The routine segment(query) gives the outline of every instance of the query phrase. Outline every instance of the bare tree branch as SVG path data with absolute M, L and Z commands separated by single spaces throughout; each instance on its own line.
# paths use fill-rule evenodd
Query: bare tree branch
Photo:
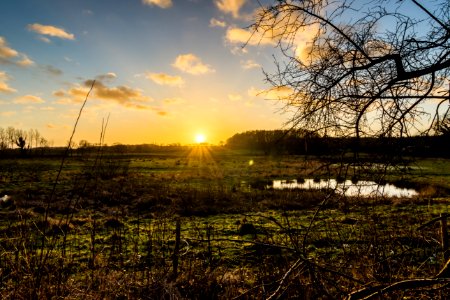
M 429 107 L 437 105 L 432 100 L 446 97 L 442 92 L 448 90 L 450 69 L 450 37 L 449 28 L 450 4 L 446 1 L 436 1 L 427 8 L 416 0 L 412 1 L 419 14 L 414 14 L 401 5 L 407 1 L 379 0 L 358 2 L 349 0 L 340 1 L 314 0 L 282 0 L 260 10 L 252 27 L 257 32 L 276 41 L 283 55 L 275 58 L 277 71 L 273 73 L 266 73 L 266 80 L 276 88 L 284 87 L 292 90 L 291 95 L 285 98 L 286 110 L 296 110 L 291 122 L 291 126 L 311 129 L 323 134 L 351 136 L 384 136 L 388 131 L 391 136 L 426 133 L 431 126 L 427 126 L 434 113 Z

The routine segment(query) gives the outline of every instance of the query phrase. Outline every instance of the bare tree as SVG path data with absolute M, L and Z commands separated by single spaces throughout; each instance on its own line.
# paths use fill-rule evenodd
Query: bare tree
M 439 110 L 445 110 L 449 103 L 450 35 L 450 2 L 446 0 L 427 1 L 426 6 L 415 0 L 366 0 L 362 1 L 346 0 L 339 1 L 323 0 L 279 0 L 270 6 L 261 8 L 252 26 L 254 35 L 275 40 L 284 54 L 276 59 L 277 72 L 265 74 L 267 79 L 275 88 L 290 88 L 293 92 L 285 100 L 287 109 L 296 109 L 291 121 L 293 126 L 314 129 L 325 135 L 350 136 L 362 137 L 404 136 L 429 132 L 439 115 Z
M 450 0 L 425 1 L 405 0 L 277 0 L 271 5 L 259 8 L 252 26 L 253 38 L 258 37 L 265 41 L 269 39 L 276 42 L 281 54 L 275 57 L 275 71 L 266 73 L 266 79 L 276 90 L 291 91 L 290 95 L 284 98 L 287 110 L 294 112 L 290 124 L 294 127 L 307 128 L 324 136 L 377 137 L 400 137 L 430 133 L 438 127 L 445 128 L 450 104 Z M 444 286 L 449 283 L 448 273 L 450 262 L 447 261 L 441 272 L 433 277 L 396 282 L 390 285 L 367 288 L 349 295 L 350 300 L 381 296 L 381 293 L 432 286 Z M 337 266 L 325 266 L 343 278 L 352 278 L 353 276 Z M 280 287 L 285 283 L 285 279 L 299 267 L 296 261 L 280 281 Z M 321 277 L 326 277 L 320 267 L 310 273 L 319 282 Z M 269 298 L 279 297 L 278 288 Z M 304 241 L 308 239 L 309 230 L 304 235 Z M 311 225 L 316 220 L 313 215 Z M 446 274 L 444 278 L 438 274 Z
M 12 149 L 14 147 L 16 139 L 16 131 L 13 127 L 9 126 L 6 130 L 6 136 L 8 145 L 7 148 Z
M 21 155 L 25 155 L 26 151 L 25 147 L 27 143 L 27 135 L 25 131 L 17 129 L 15 132 L 15 143 L 16 145 L 20 150 Z
M 5 129 L 0 127 L 0 150 L 4 150 L 8 148 L 8 141 L 6 131 Z

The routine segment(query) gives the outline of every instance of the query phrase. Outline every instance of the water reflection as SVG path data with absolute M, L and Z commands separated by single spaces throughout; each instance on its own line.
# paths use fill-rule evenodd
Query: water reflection
M 300 182 L 296 180 L 274 180 L 271 187 L 274 189 L 292 189 L 296 188 L 301 189 L 332 189 L 336 191 L 336 193 L 347 196 L 374 197 L 394 197 L 409 198 L 419 195 L 414 189 L 399 188 L 391 184 L 380 185 L 372 181 L 360 181 L 356 183 L 352 183 L 352 181 L 348 180 L 338 183 L 335 179 L 325 180 L 321 180 L 305 179 Z

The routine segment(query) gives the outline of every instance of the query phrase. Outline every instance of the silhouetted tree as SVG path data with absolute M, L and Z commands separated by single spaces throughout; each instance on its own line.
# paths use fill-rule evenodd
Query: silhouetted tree
M 40 153 L 42 154 L 42 148 L 48 147 L 49 145 L 48 141 L 43 137 L 42 137 L 37 129 L 31 129 L 27 131 L 20 129 L 16 129 L 11 126 L 5 129 L 0 127 L 0 151 L 9 152 L 7 151 L 17 147 L 20 151 L 21 155 L 23 155 L 28 152 L 31 155 L 31 149 L 40 147 L 41 149 Z
M 362 137 L 383 137 L 386 147 L 392 150 L 382 158 L 390 159 L 403 150 L 396 137 L 430 133 L 439 117 L 450 106 L 450 0 L 425 1 L 411 0 L 278 0 L 272 5 L 260 9 L 255 16 L 252 38 L 259 37 L 265 41 L 269 39 L 276 42 L 283 55 L 275 56 L 276 71 L 266 74 L 266 79 L 276 90 L 290 91 L 290 95 L 283 98 L 289 111 L 294 112 L 291 122 L 293 127 L 317 131 L 323 136 L 355 137 L 355 147 L 357 151 Z M 410 280 L 389 285 L 374 285 L 364 282 L 368 287 L 349 296 L 349 299 L 365 299 L 388 296 L 388 292 L 438 285 L 443 273 L 448 280 L 450 265 L 449 259 L 441 272 L 423 284 L 422 280 Z M 338 265 L 327 265 L 320 268 L 312 268 L 307 271 L 319 287 L 326 282 L 336 282 L 329 274 L 338 274 L 343 277 L 352 278 L 352 273 Z M 307 253 L 304 247 L 303 253 L 280 281 L 280 286 L 268 299 L 279 298 L 282 294 L 288 277 L 304 266 L 302 260 L 309 264 Z M 354 172 L 370 172 L 358 167 L 353 168 Z M 445 123 L 439 122 L 442 130 L 449 128 Z M 326 287 L 321 294 L 328 298 L 336 298 L 326 294 Z M 380 168 L 380 172 L 385 173 L 388 168 Z M 308 232 L 302 237 L 305 242 L 308 237 Z M 387 166 L 386 160 L 380 160 Z
M 19 135 L 15 143 L 19 147 L 21 155 L 25 155 L 26 151 L 25 146 L 26 146 L 26 142 L 25 138 L 21 135 Z
M 435 124 L 435 128 L 434 128 L 437 135 L 439 135 L 450 136 L 450 105 L 445 112 L 441 115 L 437 115 L 436 117 Z
M 291 89 L 291 95 L 284 99 L 288 108 L 297 110 L 291 121 L 294 126 L 316 130 L 324 135 L 381 136 L 402 136 L 429 132 L 438 111 L 449 105 L 450 37 L 450 4 L 449 0 L 422 1 L 424 5 L 415 0 L 401 1 L 395 0 L 340 1 L 318 0 L 278 0 L 273 5 L 259 9 L 253 26 L 255 36 L 259 35 L 276 41 L 283 54 L 276 62 L 277 71 L 266 75 L 267 80 L 276 88 Z

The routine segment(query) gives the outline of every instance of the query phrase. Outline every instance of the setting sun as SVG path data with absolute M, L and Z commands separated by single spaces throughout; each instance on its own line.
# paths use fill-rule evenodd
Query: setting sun
M 195 138 L 195 142 L 199 144 L 207 142 L 206 141 L 206 136 L 204 134 L 198 133 L 200 134 L 196 134 Z

